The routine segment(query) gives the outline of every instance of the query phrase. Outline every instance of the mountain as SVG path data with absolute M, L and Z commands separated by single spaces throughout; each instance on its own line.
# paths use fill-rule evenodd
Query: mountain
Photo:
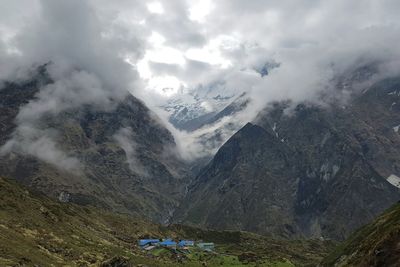
M 225 117 L 233 115 L 245 109 L 250 101 L 249 96 L 245 93 L 238 93 L 229 88 L 228 89 L 222 81 L 222 83 L 212 84 L 210 87 L 200 86 L 194 90 L 182 91 L 170 99 L 163 107 L 170 115 L 169 121 L 179 130 L 194 131 L 206 125 L 211 125 Z M 271 70 L 280 66 L 277 62 L 272 61 L 270 62 L 266 62 L 249 70 L 244 69 L 241 71 L 249 71 L 259 75 L 262 77 L 267 76 Z
M 275 103 L 261 113 L 253 123 L 248 123 L 222 146 L 212 160 L 199 174 L 190 185 L 185 200 L 174 216 L 176 221 L 218 229 L 228 229 L 243 230 L 283 237 L 315 237 L 342 240 L 359 227 L 375 218 L 381 212 L 400 199 L 399 179 L 400 173 L 400 160 L 397 155 L 400 150 L 400 137 L 398 131 L 400 116 L 399 99 L 400 78 L 392 78 L 378 82 L 362 91 L 354 94 L 347 104 L 337 102 L 327 106 L 305 103 L 298 104 L 294 109 L 288 109 L 288 103 Z
M 89 206 L 84 207 L 70 203 L 61 203 L 38 193 L 33 192 L 12 180 L 5 179 L 0 177 L 0 266 L 7 266 L 150 266 L 237 266 L 315 266 L 331 249 L 333 244 L 316 240 L 299 240 L 293 241 L 275 240 L 249 233 L 243 232 L 212 231 L 178 225 L 172 225 L 168 227 L 158 225 L 141 218 L 113 213 Z M 178 258 L 176 254 L 166 250 L 156 250 L 152 253 L 146 253 L 135 245 L 140 238 L 164 238 L 167 237 L 178 239 L 183 238 L 216 242 L 216 252 L 211 254 L 198 251 L 188 256 L 184 255 Z
M 6 82 L 0 92 L 0 147 L 4 147 L 0 157 L 0 174 L 17 180 L 22 183 L 61 201 L 92 205 L 122 212 L 145 215 L 159 222 L 166 222 L 182 196 L 185 183 L 186 171 L 185 166 L 174 152 L 175 142 L 170 132 L 160 123 L 158 118 L 140 101 L 130 94 L 120 100 L 114 99 L 105 107 L 87 104 L 53 113 L 49 112 L 27 127 L 21 127 L 18 115 L 22 108 L 28 104 L 37 101 L 42 87 L 54 83 L 43 66 L 29 80 L 16 82 Z M 11 145 L 12 149 L 4 149 Z M 63 168 L 64 163 L 67 167 Z
M 195 156 L 196 160 L 190 162 L 189 167 L 193 176 L 210 161 L 220 147 L 236 132 L 243 126 L 241 121 L 234 118 L 243 111 L 251 101 L 245 92 L 237 97 L 230 96 L 228 97 L 223 97 L 219 94 L 210 100 L 205 100 L 209 98 L 208 94 L 203 98 L 196 94 L 194 98 L 198 100 L 193 104 L 190 100 L 186 103 L 181 103 L 181 98 L 178 105 L 176 102 L 170 101 L 168 106 L 163 107 L 169 112 L 173 111 L 169 120 L 178 129 L 185 130 L 184 135 L 191 140 L 191 145 L 197 150 L 201 150 Z M 201 103 L 213 103 L 213 111 L 207 112 Z
M 231 92 L 221 85 L 217 85 L 209 87 L 203 87 L 201 86 L 195 90 L 190 90 L 186 92 L 180 92 L 169 100 L 162 108 L 170 114 L 169 120 L 171 124 L 175 126 L 177 129 L 189 131 L 193 131 L 200 128 L 204 125 L 209 123 L 210 119 L 212 121 L 214 116 L 215 116 L 235 100 L 236 96 L 234 92 Z
M 232 102 L 220 111 L 212 116 L 210 117 L 202 123 L 199 127 L 200 128 L 206 125 L 211 125 L 217 122 L 226 117 L 234 115 L 244 110 L 250 102 L 250 100 L 247 96 L 246 93 L 243 93 L 232 101 Z
M 376 267 L 381 266 L 394 267 L 400 265 L 400 260 L 399 256 L 400 250 L 399 246 L 400 238 L 400 204 L 396 204 L 386 211 L 372 222 L 358 230 L 353 234 L 344 242 L 340 245 L 327 257 L 323 261 L 319 266 L 338 266 L 336 267 L 347 266 L 361 267 L 363 266 Z

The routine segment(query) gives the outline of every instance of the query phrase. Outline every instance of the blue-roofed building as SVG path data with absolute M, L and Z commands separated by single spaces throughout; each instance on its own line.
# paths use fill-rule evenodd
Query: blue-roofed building
M 158 244 L 160 245 L 160 246 L 172 248 L 176 248 L 177 243 L 171 239 L 166 239 Z
M 151 245 L 155 245 L 160 243 L 160 240 L 158 239 L 140 239 L 138 243 L 139 246 L 142 247 L 148 246 Z
M 194 245 L 194 241 L 190 240 L 182 240 L 178 242 L 178 246 L 181 247 L 195 246 Z

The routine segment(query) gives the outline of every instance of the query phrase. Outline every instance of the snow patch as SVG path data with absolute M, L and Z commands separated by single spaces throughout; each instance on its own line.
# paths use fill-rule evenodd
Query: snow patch
M 329 167 L 329 163 L 327 162 L 323 164 L 320 169 L 320 173 L 322 174 L 322 177 L 325 182 L 329 180 L 330 176 Z
M 398 133 L 399 129 L 400 129 L 400 125 L 395 126 L 393 128 L 394 132 Z
M 275 121 L 274 124 L 272 128 L 272 129 L 275 133 L 276 130 L 276 126 L 277 128 L 276 123 Z
M 331 136 L 330 132 L 327 132 L 324 136 L 321 142 L 320 146 L 323 147 L 327 141 L 330 137 Z
M 212 91 L 209 87 L 202 87 L 202 86 L 195 89 L 185 90 L 181 90 L 170 98 L 163 104 L 160 107 L 168 113 L 170 122 L 175 126 L 180 125 L 200 117 L 214 112 L 223 110 L 227 106 L 228 106 L 237 95 L 220 86 L 215 87 Z
M 331 165 L 329 162 L 325 162 L 321 167 L 320 169 L 320 173 L 322 177 L 322 179 L 326 182 L 331 178 L 335 176 L 339 170 L 340 168 L 341 167 L 335 164 Z
M 336 175 L 340 168 L 339 166 L 334 164 L 332 168 L 332 176 L 334 177 Z
M 274 124 L 272 128 L 272 129 L 278 139 L 279 135 L 277 131 L 276 132 L 277 127 L 277 123 L 275 121 Z
M 400 177 L 396 176 L 395 174 L 391 174 L 386 180 L 391 184 L 396 187 L 400 189 Z
M 400 91 L 398 90 L 394 90 L 396 91 L 393 91 L 387 94 L 390 95 L 395 95 L 400 96 Z

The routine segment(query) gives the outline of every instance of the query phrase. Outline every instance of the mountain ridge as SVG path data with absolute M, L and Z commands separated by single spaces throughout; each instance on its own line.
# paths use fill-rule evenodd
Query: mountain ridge
M 300 104 L 288 115 L 283 111 L 287 108 L 284 103 L 270 107 L 251 124 L 248 124 L 223 145 L 209 165 L 203 169 L 194 181 L 183 205 L 177 211 L 175 217 L 177 221 L 219 229 L 239 229 L 287 237 L 306 236 L 330 238 L 341 240 L 347 237 L 351 232 L 372 219 L 400 197 L 400 190 L 386 180 L 392 175 L 398 172 L 399 161 L 396 157 L 400 143 L 400 139 L 395 130 L 387 126 L 400 121 L 400 114 L 398 108 L 390 104 L 398 97 L 391 92 L 400 85 L 400 80 L 396 78 L 383 80 L 373 85 L 366 91 L 362 92 L 345 107 L 332 105 L 329 109 L 316 105 Z M 255 135 L 247 130 L 253 127 L 258 129 Z M 186 204 L 189 200 L 194 205 Z M 268 229 L 267 224 L 273 227 Z
M 25 137 L 16 131 L 19 123 L 16 119 L 21 108 L 30 101 L 34 101 L 41 88 L 41 80 L 51 84 L 51 80 L 43 69 L 39 74 L 34 75 L 32 79 L 18 84 L 7 82 L 1 91 L 0 110 L 1 120 L 6 127 L 1 128 L 0 145 L 4 145 L 11 138 L 16 138 L 17 148 L 1 154 L 0 174 L 15 178 L 21 182 L 53 197 L 85 205 L 89 204 L 129 213 L 146 215 L 158 222 L 166 222 L 170 216 L 171 211 L 176 207 L 183 190 L 187 173 L 186 167 L 174 150 L 175 142 L 171 133 L 161 125 L 155 115 L 140 101 L 130 94 L 121 100 L 113 100 L 112 106 L 105 109 L 91 105 L 83 105 L 54 114 L 46 114 L 34 125 L 42 135 Z M 66 152 L 78 162 L 80 169 L 73 172 L 61 169 L 54 163 L 38 158 L 36 154 L 31 154 L 33 149 L 42 149 L 37 146 L 30 148 L 31 143 L 44 136 L 56 144 L 55 148 L 62 152 Z

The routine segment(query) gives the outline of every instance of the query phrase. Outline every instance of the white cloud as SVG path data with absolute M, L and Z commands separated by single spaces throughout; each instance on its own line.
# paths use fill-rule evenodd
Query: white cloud
M 186 51 L 185 56 L 189 59 L 207 63 L 211 65 L 216 65 L 222 69 L 232 66 L 232 62 L 228 58 L 224 57 L 223 53 L 224 49 L 228 51 L 239 45 L 234 38 L 235 37 L 221 35 L 214 39 L 210 40 L 208 44 L 201 48 L 191 48 Z
M 120 128 L 114 136 L 114 138 L 122 149 L 126 152 L 125 153 L 129 167 L 133 172 L 140 175 L 144 177 L 148 176 L 148 173 L 142 164 L 141 164 L 137 150 L 137 145 L 134 139 L 134 135 L 132 129 L 128 127 L 128 128 Z
M 16 119 L 17 127 L 13 134 L 12 139 L 3 147 L 2 151 L 23 153 L 34 156 L 60 168 L 73 171 L 81 168 L 77 160 L 67 151 L 63 151 L 57 143 L 58 133 L 39 122 L 46 115 L 51 115 L 86 104 L 90 104 L 103 109 L 113 108 L 113 102 L 126 96 L 129 90 L 133 90 L 138 80 L 138 76 L 135 70 L 123 59 L 128 56 L 134 61 L 143 54 L 140 38 L 136 38 L 132 32 L 126 32 L 124 25 L 113 25 L 105 22 L 106 17 L 100 17 L 89 1 L 72 0 L 65 2 L 43 0 L 38 2 L 33 1 L 24 6 L 35 13 L 29 15 L 28 22 L 14 27 L 6 21 L 1 21 L 1 25 L 15 32 L 15 36 L 7 43 L 19 51 L 18 55 L 13 55 L 6 51 L 0 51 L 0 59 L 1 69 L 6 68 L 3 63 L 10 67 L 29 69 L 34 64 L 52 63 L 48 65 L 49 76 L 55 82 L 41 88 L 35 99 L 30 101 L 27 105 L 21 107 Z
M 209 0 L 203 0 L 201 1 L 192 1 L 190 2 L 189 13 L 189 18 L 200 23 L 204 23 L 206 19 L 208 14 L 210 13 L 214 6 L 213 1 Z
M 317 100 L 321 92 L 334 95 L 331 82 L 334 78 L 363 64 L 379 63 L 380 75 L 399 75 L 400 50 L 397 45 L 400 40 L 400 2 L 391 0 L 350 1 L 346 0 L 324 1 L 255 0 L 251 1 L 229 0 L 209 1 L 176 0 L 162 1 L 130 1 L 84 0 L 56 1 L 48 0 L 34 1 L 22 0 L 18 1 L 4 0 L 0 12 L 0 78 L 9 77 L 17 67 L 52 61 L 59 71 L 52 73 L 57 82 L 51 87 L 44 88 L 38 101 L 31 103 L 21 111 L 20 118 L 65 109 L 86 103 L 107 104 L 110 98 L 122 98 L 127 89 L 144 99 L 150 107 L 156 108 L 181 91 L 191 92 L 200 88 L 219 90 L 229 95 L 247 92 L 254 102 L 236 121 L 243 123 L 250 120 L 269 102 L 286 99 L 296 101 Z M 281 65 L 262 78 L 257 71 L 267 62 L 275 62 Z M 215 132 L 215 128 L 211 127 L 202 131 Z M 204 109 L 212 110 L 205 100 Z M 204 136 L 205 132 L 198 132 L 194 134 Z M 194 146 L 198 146 L 199 142 L 193 141 Z M 184 140 L 195 140 L 188 137 Z
M 164 9 L 161 3 L 159 2 L 150 2 L 152 3 L 148 3 L 147 6 L 148 10 L 152 13 L 158 14 L 162 14 L 164 13 Z
M 49 129 L 37 129 L 33 124 L 25 124 L 19 126 L 15 132 L 13 138 L 0 148 L 0 155 L 3 156 L 12 152 L 23 153 L 37 158 L 62 169 L 74 173 L 79 173 L 83 167 L 77 158 L 62 151 L 59 146 L 55 141 L 55 132 Z

